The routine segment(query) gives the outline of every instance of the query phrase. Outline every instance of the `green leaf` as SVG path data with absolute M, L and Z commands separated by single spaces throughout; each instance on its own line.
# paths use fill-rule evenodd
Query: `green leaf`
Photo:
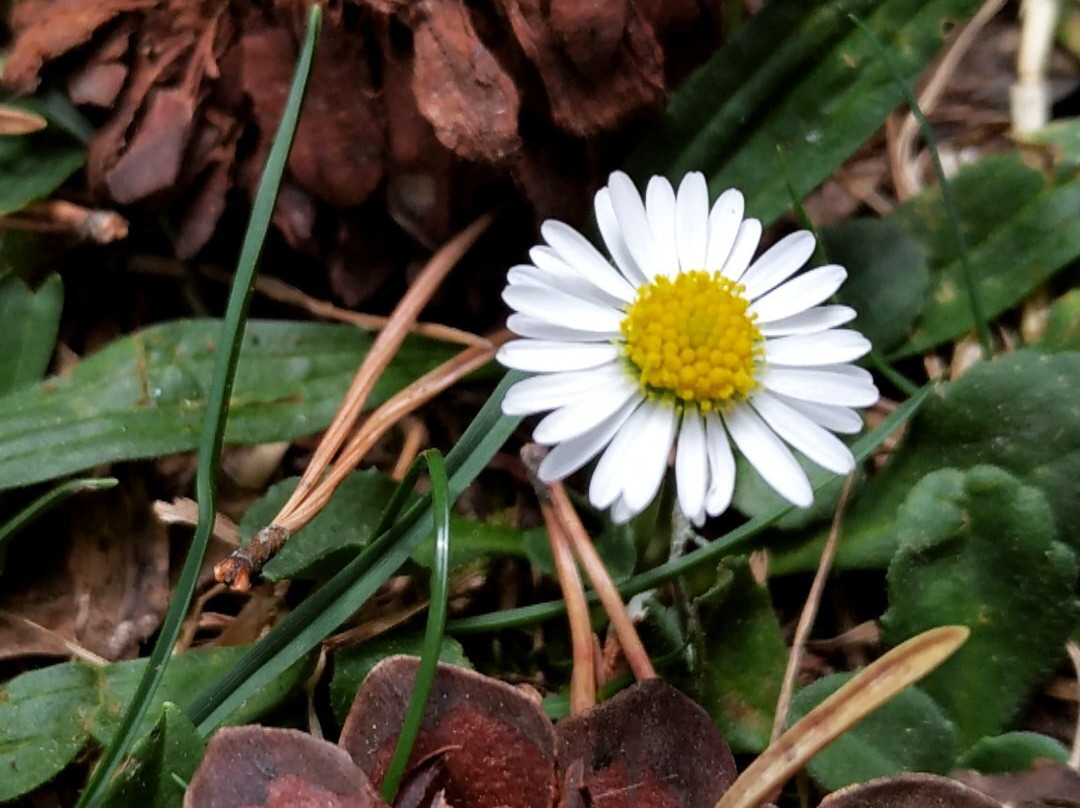
M 701 661 L 700 679 L 703 686 L 700 703 L 718 724 L 734 752 L 759 752 L 767 746 L 787 658 L 787 647 L 773 609 L 768 589 L 754 581 L 746 557 L 724 559 L 718 569 L 717 585 L 694 601 L 704 634 L 704 655 Z
M 906 772 L 946 773 L 951 769 L 955 755 L 955 732 L 952 724 L 932 698 L 916 687 L 909 687 L 898 694 L 830 744 L 808 763 L 807 769 L 816 781 L 830 791 L 855 783 Z M 813 683 L 798 693 L 792 702 L 788 723 L 794 724 L 853 677 L 855 673 L 842 673 L 828 676 Z
M 999 468 L 983 465 L 968 470 L 942 469 L 917 482 L 896 518 L 900 546 L 888 572 L 890 607 L 881 620 L 888 643 L 895 644 L 938 625 L 967 625 L 972 632 L 965 646 L 921 683 L 954 720 L 962 749 L 984 736 L 999 732 L 1062 658 L 1064 643 L 1080 615 L 1080 604 L 1073 593 L 1078 571 L 1074 554 L 1057 540 L 1053 517 L 1045 495 Z
M 317 579 L 336 572 L 369 543 L 383 508 L 397 486 L 397 482 L 373 469 L 367 469 L 348 475 L 327 504 L 307 526 L 289 539 L 279 553 L 264 567 L 263 576 L 273 581 L 284 579 Z M 512 528 L 480 522 L 460 517 L 452 517 L 451 565 L 457 567 L 490 555 L 522 555 L 522 532 Z M 259 500 L 249 507 L 240 524 L 240 534 L 247 539 L 269 523 L 295 488 L 298 477 L 279 481 Z M 426 567 L 431 567 L 433 545 L 429 538 L 413 555 L 414 560 Z
M 1052 179 L 1026 164 L 1018 153 L 989 157 L 962 171 L 951 183 L 983 309 L 991 318 L 1019 304 L 1030 292 L 1080 255 L 1080 232 L 1072 225 L 1080 215 L 1080 179 L 1072 177 Z M 928 247 L 931 270 L 931 292 L 921 319 L 911 337 L 894 355 L 904 356 L 922 352 L 963 335 L 974 327 L 955 241 L 944 218 L 939 190 L 932 189 L 903 205 L 892 216 Z
M 166 702 L 162 707 L 160 715 L 149 734 L 133 746 L 131 758 L 110 785 L 112 808 L 180 808 L 183 802 L 186 784 L 194 774 L 203 756 L 205 744 L 194 726 L 183 711 L 174 704 Z
M 843 265 L 847 269 L 849 277 L 837 295 L 838 300 L 853 307 L 859 313 L 856 326 L 878 351 L 887 351 L 904 340 L 924 308 L 930 277 L 926 251 L 921 242 L 915 238 L 895 219 L 852 219 L 822 231 L 822 239 L 829 261 Z
M 89 738 L 88 725 L 93 708 L 100 676 L 98 671 L 86 665 L 69 663 L 41 669 L 16 677 L 0 688 L 0 802 L 13 799 L 48 781 L 65 767 L 82 750 Z
M 377 638 L 354 647 L 343 649 L 334 655 L 333 675 L 330 684 L 330 694 L 331 706 L 339 725 L 343 723 L 364 680 L 373 668 L 386 657 L 397 655 L 419 656 L 424 637 L 418 633 Z M 444 663 L 471 669 L 472 665 L 459 642 L 450 637 L 443 637 L 438 660 Z
M 1080 354 L 1070 352 L 1047 356 L 1028 351 L 1019 352 L 974 366 L 956 381 L 944 384 L 911 422 L 907 436 L 883 470 L 868 481 L 860 497 L 849 507 L 835 561 L 837 568 L 886 567 L 895 552 L 898 540 L 895 525 L 898 510 L 912 488 L 932 471 L 949 467 L 965 469 L 984 463 L 993 463 L 1046 494 L 1056 521 L 1058 535 L 1080 550 L 1080 499 L 1075 496 L 1075 480 L 1080 479 Z M 815 569 L 825 533 L 821 531 L 798 547 L 776 549 L 772 566 L 775 574 Z
M 1057 739 L 1031 731 L 1018 731 L 981 739 L 957 759 L 956 768 L 971 769 L 987 774 L 997 774 L 1029 770 L 1038 759 L 1048 759 L 1064 763 L 1068 760 L 1069 750 Z
M 214 357 L 215 341 L 222 328 L 219 320 L 184 320 L 151 327 L 116 341 L 79 364 L 69 378 L 53 377 L 38 385 L 0 397 L 0 489 L 31 484 L 108 462 L 156 456 L 195 449 L 199 438 Z M 231 401 L 226 440 L 237 444 L 291 439 L 316 432 L 328 425 L 356 369 L 371 344 L 371 335 L 346 325 L 252 320 L 247 326 Z M 372 407 L 451 356 L 454 347 L 413 337 L 404 346 L 380 379 L 367 406 Z
M 4 348 L 0 352 L 0 396 L 41 379 L 48 367 L 55 345 L 63 302 L 63 284 L 59 275 L 51 274 L 37 290 L 33 291 L 15 274 L 0 275 L 0 321 L 5 329 Z
M 47 197 L 86 162 L 85 148 L 47 130 L 42 132 L 23 136 L 0 136 L 0 177 L 4 178 L 0 185 L 0 216 L 23 208 L 31 202 Z
M 1072 289 L 1053 302 L 1050 307 L 1045 329 L 1040 337 L 1033 346 L 1044 352 L 1080 351 L 1080 289 Z
M 0 687 L 0 776 L 0 801 L 14 798 L 48 781 L 74 759 L 91 737 L 105 745 L 111 740 L 124 709 L 146 665 L 146 660 L 132 660 L 96 667 L 76 662 L 59 664 L 21 674 Z M 155 712 L 164 701 L 186 703 L 205 682 L 221 674 L 245 653 L 246 647 L 195 650 L 172 658 L 154 702 Z M 302 681 L 307 666 L 296 665 L 270 686 L 259 692 L 229 717 L 232 723 L 247 722 L 269 710 Z M 155 714 L 145 716 L 138 733 L 149 732 L 156 719 Z
M 629 161 L 627 169 L 640 178 L 662 172 L 676 182 L 689 170 L 705 171 L 713 194 L 734 186 L 746 193 L 748 212 L 769 224 L 792 206 L 789 180 L 798 198 L 814 189 L 877 130 L 887 115 L 902 101 L 903 93 L 889 69 L 877 57 L 875 48 L 847 17 L 853 13 L 864 19 L 891 52 L 895 63 L 907 80 L 912 81 L 942 45 L 942 32 L 980 7 L 978 0 L 843 0 L 833 1 L 779 0 L 768 5 L 741 28 L 732 41 L 692 76 L 672 95 L 665 119 L 646 137 Z M 784 149 L 784 162 L 794 170 L 787 177 L 781 169 L 777 149 Z

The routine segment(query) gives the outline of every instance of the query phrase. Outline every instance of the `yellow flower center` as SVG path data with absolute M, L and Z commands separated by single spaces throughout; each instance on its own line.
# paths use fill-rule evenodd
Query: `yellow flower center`
M 695 403 L 704 411 L 724 408 L 730 401 L 744 399 L 755 387 L 755 370 L 762 340 L 753 315 L 748 313 L 749 301 L 742 296 L 743 287 L 714 272 L 695 270 L 677 275 L 674 279 L 659 275 L 650 283 L 640 287 L 621 324 L 625 354 L 636 370 L 643 389 L 647 394 L 673 395 L 682 403 Z

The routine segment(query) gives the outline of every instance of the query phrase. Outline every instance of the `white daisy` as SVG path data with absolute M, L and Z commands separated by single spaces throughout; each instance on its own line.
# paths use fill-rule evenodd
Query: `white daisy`
M 856 408 L 875 404 L 879 394 L 868 372 L 850 363 L 869 352 L 871 343 L 856 331 L 838 328 L 856 316 L 848 306 L 822 305 L 843 283 L 847 272 L 837 264 L 816 268 L 791 279 L 813 254 L 816 240 L 806 230 L 784 237 L 751 264 L 762 230 L 759 220 L 743 218 L 744 199 L 736 189 L 724 192 L 709 210 L 707 184 L 702 173 L 687 174 L 676 193 L 666 178 L 652 177 L 643 200 L 627 175 L 617 171 L 595 197 L 596 219 L 614 266 L 582 235 L 562 222 L 547 220 L 540 229 L 546 244 L 530 250 L 532 263 L 511 268 L 503 298 L 514 311 L 507 325 L 522 338 L 503 345 L 496 358 L 505 366 L 539 374 L 514 385 L 503 400 L 504 412 L 522 416 L 551 410 L 535 427 L 534 440 L 553 447 L 538 469 L 543 481 L 562 480 L 600 454 L 588 489 L 592 503 L 623 522 L 645 509 L 657 494 L 674 444 L 676 486 L 681 509 L 695 524 L 728 508 L 736 480 L 732 444 L 780 495 L 801 508 L 812 504 L 811 486 L 789 445 L 828 470 L 845 475 L 855 464 L 849 449 L 832 433 L 856 433 L 863 425 Z

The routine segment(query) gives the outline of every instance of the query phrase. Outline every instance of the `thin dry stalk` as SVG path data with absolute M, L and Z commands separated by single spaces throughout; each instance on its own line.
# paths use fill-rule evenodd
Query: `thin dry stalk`
M 938 60 L 926 85 L 918 97 L 919 108 L 926 115 L 937 106 L 949 80 L 981 30 L 1000 10 L 1006 0 L 987 0 L 966 25 L 957 33 Z M 918 124 L 910 110 L 897 125 L 896 117 L 889 117 L 886 126 L 887 149 L 892 176 L 897 198 L 902 201 L 918 193 L 922 188 L 914 154 L 914 144 L 918 131 Z
M 561 483 L 555 482 L 549 487 L 552 504 L 573 550 L 599 598 L 602 606 L 607 614 L 626 660 L 637 681 L 656 678 L 656 672 L 635 628 L 622 598 L 580 520 Z
M 908 640 L 887 653 L 861 671 L 784 733 L 744 770 L 714 808 L 757 808 L 776 792 L 819 751 L 902 690 L 934 670 L 965 642 L 971 632 L 964 626 L 945 626 L 929 630 Z
M 386 401 L 360 427 L 346 446 L 335 464 L 308 494 L 307 498 L 287 516 L 278 518 L 268 526 L 259 531 L 248 546 L 240 548 L 215 566 L 215 578 L 235 590 L 244 591 L 250 588 L 251 579 L 280 549 L 292 534 L 304 526 L 321 511 L 339 485 L 357 466 L 363 457 L 394 424 L 463 377 L 490 362 L 499 344 L 510 336 L 507 332 L 500 332 L 484 347 L 470 347 L 442 365 L 421 377 Z
M 115 211 L 91 209 L 63 200 L 48 200 L 29 204 L 16 212 L 0 217 L 0 227 L 44 233 L 69 233 L 81 239 L 101 244 L 106 244 L 128 237 L 129 227 L 127 220 Z
M 402 425 L 404 433 L 403 445 L 390 475 L 394 480 L 401 481 L 407 472 L 409 467 L 415 459 L 428 438 L 428 432 L 424 422 L 414 416 L 408 416 L 402 419 Z
M 290 534 L 300 529 L 322 510 L 338 486 L 357 466 L 370 449 L 401 419 L 467 375 L 492 361 L 499 342 L 493 342 L 486 346 L 469 348 L 418 379 L 380 406 L 359 428 L 346 445 L 334 465 L 326 475 L 309 493 L 306 499 L 286 515 L 275 520 L 274 524 L 286 530 Z M 507 337 L 501 334 L 496 340 L 502 340 Z
M 23 616 L 0 609 L 0 617 L 21 624 L 32 632 L 39 635 L 55 645 L 58 649 L 62 648 L 73 657 L 96 667 L 103 667 L 109 664 L 108 660 L 59 633 Z
M 570 687 L 570 715 L 578 715 L 596 705 L 596 676 L 595 639 L 593 635 L 585 591 L 563 523 L 552 504 L 550 486 L 539 479 L 537 470 L 546 450 L 534 444 L 526 444 L 521 451 L 521 458 L 540 504 L 542 514 L 547 530 L 556 571 L 566 607 L 571 639 L 572 655 L 572 669 Z
M 398 304 L 386 326 L 379 334 L 356 374 L 341 406 L 315 452 L 296 489 L 273 521 L 279 523 L 291 514 L 308 496 L 332 461 L 352 430 L 372 389 L 417 320 L 420 311 L 424 308 L 449 272 L 493 221 L 493 215 L 487 214 L 478 219 L 451 240 L 433 256 Z
M 795 680 L 805 645 L 814 624 L 833 559 L 840 532 L 842 517 L 845 510 L 854 480 L 854 471 L 847 478 L 838 503 L 827 539 L 820 558 L 818 567 L 796 628 L 776 708 L 770 742 L 775 742 L 783 731 L 794 690 Z

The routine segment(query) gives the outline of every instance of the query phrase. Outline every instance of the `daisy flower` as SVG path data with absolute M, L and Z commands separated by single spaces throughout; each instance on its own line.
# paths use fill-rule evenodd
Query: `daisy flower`
M 531 263 L 510 268 L 503 299 L 514 311 L 507 324 L 521 338 L 504 344 L 496 357 L 504 366 L 537 374 L 510 387 L 501 406 L 506 414 L 527 415 L 550 411 L 535 427 L 534 441 L 553 447 L 538 468 L 543 481 L 562 480 L 599 455 L 590 483 L 589 500 L 621 523 L 645 509 L 659 491 L 673 445 L 677 495 L 682 511 L 696 524 L 730 506 L 735 482 L 735 450 L 739 451 L 778 494 L 799 507 L 808 507 L 814 498 L 808 478 L 789 447 L 829 470 L 842 475 L 854 468 L 852 453 L 833 433 L 852 434 L 863 428 L 856 408 L 874 405 L 879 395 L 869 372 L 850 363 L 869 352 L 871 343 L 857 331 L 840 328 L 857 314 L 845 305 L 822 305 L 842 285 L 847 273 L 840 265 L 821 266 L 794 277 L 815 250 L 814 236 L 806 230 L 786 236 L 753 261 L 763 228 L 758 220 L 744 217 L 744 199 L 737 190 L 727 190 L 709 207 L 707 184 L 701 172 L 686 175 L 676 192 L 666 178 L 652 177 L 643 200 L 628 176 L 617 171 L 595 197 L 596 220 L 612 261 L 607 260 L 584 236 L 560 221 L 547 220 L 540 229 L 545 243 L 530 250 Z

